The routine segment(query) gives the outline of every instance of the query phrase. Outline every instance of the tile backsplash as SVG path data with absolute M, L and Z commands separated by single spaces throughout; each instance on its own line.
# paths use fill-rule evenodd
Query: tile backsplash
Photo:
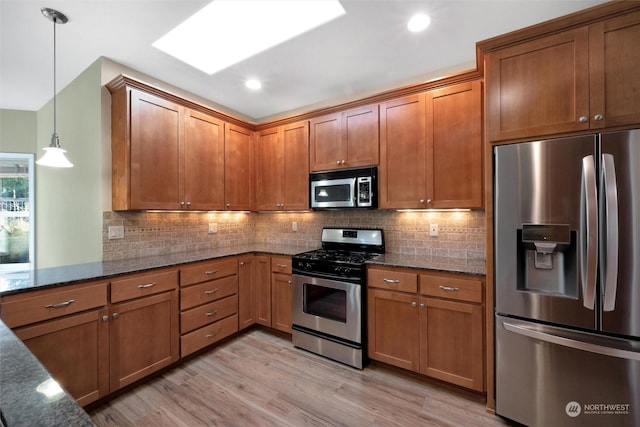
M 483 211 L 460 212 L 402 212 L 383 210 L 344 210 L 340 211 L 326 211 L 279 213 L 199 212 L 190 213 L 174 212 L 103 212 L 103 260 L 110 261 L 145 256 L 236 246 L 255 243 L 297 245 L 311 249 L 319 247 L 321 230 L 324 226 L 382 228 L 385 233 L 386 250 L 393 253 L 486 260 L 486 239 L 485 215 Z M 108 239 L 109 226 L 124 226 L 124 239 Z M 438 237 L 430 237 L 429 230 L 431 224 L 438 224 Z M 209 224 L 215 224 L 216 233 L 209 233 Z

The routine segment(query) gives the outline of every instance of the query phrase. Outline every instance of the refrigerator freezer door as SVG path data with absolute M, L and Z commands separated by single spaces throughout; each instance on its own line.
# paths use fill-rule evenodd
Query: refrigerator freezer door
M 596 426 L 640 426 L 640 342 L 610 338 L 527 322 L 496 315 L 496 410 L 497 414 L 532 427 L 575 426 L 585 427 Z
M 601 184 L 600 191 L 604 214 L 601 217 L 601 259 L 602 263 L 600 267 L 603 284 L 601 288 L 603 304 L 601 329 L 606 332 L 640 338 L 640 130 L 618 132 L 601 134 L 601 146 L 603 171 L 608 168 L 605 161 L 609 161 L 609 171 L 615 171 L 614 177 L 610 174 L 609 183 L 615 178 L 617 206 L 606 186 Z M 612 213 L 606 214 L 605 208 L 608 204 L 615 208 Z M 617 243 L 616 247 L 607 249 L 606 243 L 611 244 Z M 617 251 L 617 257 L 611 257 L 611 250 Z M 608 281 L 604 280 L 607 276 L 617 278 Z M 617 230 L 610 227 L 617 223 Z
M 595 294 L 597 263 L 598 211 L 596 185 L 596 135 L 504 145 L 494 148 L 495 200 L 494 213 L 496 312 L 587 329 L 596 329 L 599 298 Z M 566 229 L 570 237 L 568 242 L 557 237 L 560 231 Z M 585 299 L 585 295 L 595 297 Z M 554 247 L 550 254 L 549 247 Z

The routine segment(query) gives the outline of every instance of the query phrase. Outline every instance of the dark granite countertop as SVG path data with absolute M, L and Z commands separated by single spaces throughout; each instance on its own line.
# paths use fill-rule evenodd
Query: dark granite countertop
M 63 285 L 67 285 L 83 281 L 108 278 L 126 274 L 141 272 L 158 268 L 176 266 L 199 261 L 251 253 L 266 253 L 276 255 L 292 255 L 314 249 L 313 247 L 278 245 L 254 244 L 203 251 L 187 252 L 138 258 L 129 260 L 96 262 L 3 274 L 0 278 L 0 296 L 8 295 Z
M 94 424 L 89 416 L 76 402 L 72 397 L 62 390 L 54 395 L 48 397 L 37 389 L 53 381 L 49 374 L 27 348 L 0 319 L 0 408 L 7 426 L 93 426 Z
M 426 269 L 436 271 L 471 274 L 474 275 L 486 275 L 486 260 L 476 259 L 453 258 L 441 257 L 408 255 L 392 253 L 388 252 L 368 261 L 367 264 L 381 265 L 386 266 Z

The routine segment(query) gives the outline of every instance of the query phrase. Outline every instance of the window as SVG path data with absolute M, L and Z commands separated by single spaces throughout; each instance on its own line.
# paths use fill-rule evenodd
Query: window
M 34 199 L 34 179 L 33 174 L 34 166 L 34 158 L 32 154 L 7 153 L 0 153 L 0 272 L 32 269 L 34 260 L 34 219 L 33 215 Z

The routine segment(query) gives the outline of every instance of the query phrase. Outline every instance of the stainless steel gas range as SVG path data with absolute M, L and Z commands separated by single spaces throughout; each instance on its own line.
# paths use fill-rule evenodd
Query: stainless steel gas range
M 293 329 L 292 340 L 295 346 L 324 356 L 362 370 L 366 360 L 366 261 L 384 252 L 383 230 L 377 229 L 323 228 L 322 233 L 322 249 L 298 254 L 292 258 L 293 277 L 292 318 Z

